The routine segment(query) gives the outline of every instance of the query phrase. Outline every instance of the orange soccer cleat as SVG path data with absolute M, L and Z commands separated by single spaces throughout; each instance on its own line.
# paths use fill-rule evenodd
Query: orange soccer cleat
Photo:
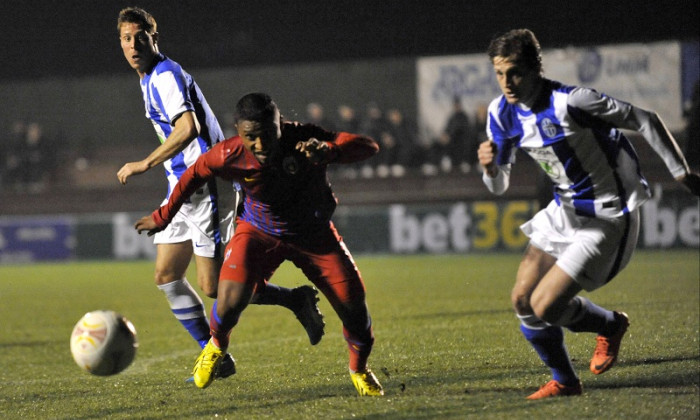
M 600 335 L 596 336 L 597 344 L 590 365 L 591 372 L 597 375 L 603 373 L 611 368 L 616 361 L 619 351 L 621 341 L 630 324 L 627 314 L 623 312 L 615 312 L 615 316 L 620 323 L 618 329 L 611 337 L 607 337 Z
M 551 397 L 564 396 L 582 395 L 582 386 L 579 381 L 575 386 L 569 386 L 561 384 L 555 380 L 551 380 L 534 393 L 528 396 L 527 399 L 534 400 Z

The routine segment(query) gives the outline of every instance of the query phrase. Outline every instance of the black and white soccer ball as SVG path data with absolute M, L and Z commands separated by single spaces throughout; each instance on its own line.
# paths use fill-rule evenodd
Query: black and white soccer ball
M 70 345 L 72 356 L 79 367 L 90 373 L 100 376 L 114 375 L 126 369 L 133 362 L 138 346 L 138 342 L 134 326 L 127 318 L 113 311 L 107 310 L 96 310 L 85 314 L 76 324 L 71 334 Z

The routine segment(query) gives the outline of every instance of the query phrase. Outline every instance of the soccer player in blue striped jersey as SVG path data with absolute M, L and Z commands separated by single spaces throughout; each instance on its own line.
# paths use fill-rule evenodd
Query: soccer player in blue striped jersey
M 501 194 L 508 188 L 510 171 L 518 147 L 529 154 L 547 174 L 554 184 L 554 200 L 521 227 L 530 240 L 519 267 L 511 298 L 523 334 L 552 372 L 554 378 L 527 399 L 582 394 L 581 383 L 570 361 L 563 339 L 563 326 L 574 332 L 597 333 L 597 343 L 590 365 L 591 373 L 600 374 L 611 368 L 617 358 L 621 341 L 630 323 L 626 313 L 604 309 L 578 294 L 583 290 L 590 292 L 606 284 L 627 264 L 636 245 L 639 226 L 639 208 L 650 196 L 649 188 L 641 172 L 635 150 L 620 129 L 636 130 L 659 155 L 672 175 L 695 195 L 700 193 L 699 175 L 691 171 L 677 144 L 657 114 L 584 87 L 568 86 L 544 77 L 540 46 L 534 34 L 526 29 L 516 29 L 494 38 L 487 51 L 503 94 L 490 103 L 486 130 L 489 140 L 479 145 L 478 158 L 484 170 L 483 181 L 492 193 Z
M 117 173 L 120 184 L 126 184 L 129 177 L 140 174 L 162 163 L 168 182 L 168 192 L 164 204 L 183 173 L 204 153 L 224 138 L 220 125 L 195 81 L 180 65 L 159 52 L 156 20 L 143 9 L 131 7 L 120 11 L 117 25 L 122 49 L 127 62 L 139 74 L 146 115 L 152 123 L 161 144 L 143 160 L 126 163 Z M 210 340 L 210 330 L 203 302 L 184 275 L 193 256 L 196 264 L 198 285 L 207 296 L 216 298 L 222 243 L 216 182 L 209 182 L 196 191 L 183 206 L 167 229 L 155 235 L 154 241 L 157 245 L 155 281 L 159 289 L 163 291 L 175 316 L 202 348 Z M 270 283 L 255 296 L 254 303 L 282 305 L 292 310 L 305 328 L 312 344 L 318 343 L 323 335 L 323 320 L 316 304 L 318 291 L 308 285 L 290 290 Z M 234 361 L 228 354 L 218 373 L 219 378 L 235 373 Z

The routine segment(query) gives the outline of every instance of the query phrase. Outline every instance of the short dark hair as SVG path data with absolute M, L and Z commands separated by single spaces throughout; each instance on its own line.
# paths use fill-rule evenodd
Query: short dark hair
M 157 24 L 153 16 L 140 7 L 129 7 L 128 8 L 122 9 L 119 14 L 117 28 L 119 32 L 123 23 L 135 23 L 140 25 L 142 30 L 150 34 L 157 33 Z
M 492 63 L 495 57 L 509 58 L 516 63 L 541 74 L 543 73 L 541 50 L 539 42 L 532 31 L 528 29 L 515 29 L 494 38 L 489 45 L 487 53 Z
M 237 102 L 234 112 L 234 121 L 237 123 L 242 120 L 253 121 L 260 121 L 274 118 L 275 113 L 278 109 L 277 105 L 268 94 L 257 92 L 245 95 Z

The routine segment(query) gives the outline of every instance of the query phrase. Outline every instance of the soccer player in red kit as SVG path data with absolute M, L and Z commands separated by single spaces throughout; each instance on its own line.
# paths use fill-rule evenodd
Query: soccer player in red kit
M 238 136 L 223 141 L 204 154 L 182 175 L 167 204 L 136 222 L 135 229 L 153 234 L 166 226 L 189 196 L 215 176 L 240 183 L 245 193 L 244 207 L 238 218 L 235 234 L 227 246 L 219 280 L 218 294 L 210 318 L 212 338 L 202 351 L 194 367 L 195 384 L 202 389 L 209 386 L 216 370 L 229 345 L 229 335 L 257 288 L 263 286 L 285 259 L 293 262 L 326 297 L 343 324 L 343 333 L 349 348 L 349 368 L 352 381 L 360 395 L 383 395 L 383 389 L 367 364 L 374 340 L 371 318 L 365 301 L 365 287 L 360 273 L 331 220 L 337 202 L 325 173 L 329 163 L 353 163 L 369 158 L 378 152 L 378 145 L 373 139 L 345 132 L 331 132 L 317 126 L 283 121 L 276 103 L 265 93 L 251 93 L 240 99 L 235 108 L 235 120 Z

